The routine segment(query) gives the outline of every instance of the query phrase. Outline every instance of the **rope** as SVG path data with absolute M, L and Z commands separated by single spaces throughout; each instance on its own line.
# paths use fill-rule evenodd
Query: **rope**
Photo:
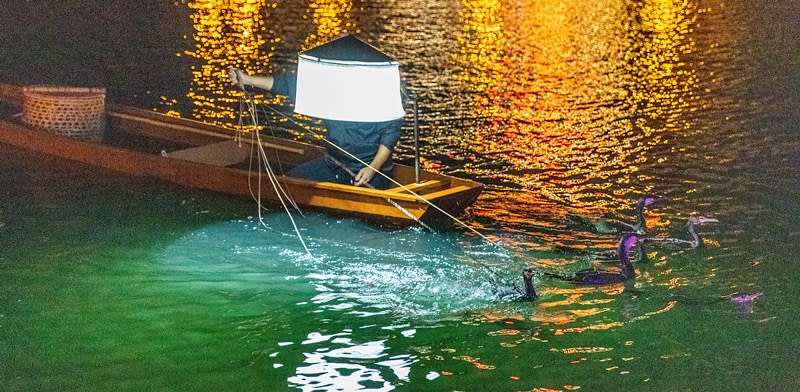
M 294 118 L 264 103 L 259 105 L 266 108 L 290 121 L 306 133 L 323 140 L 331 146 L 357 162 L 371 169 L 418 199 L 424 202 L 455 222 L 478 236 L 485 241 L 505 251 L 510 251 L 499 243 L 492 240 L 474 228 L 412 190 L 341 147 L 337 145 L 305 125 L 300 123 Z M 269 164 L 260 139 L 260 132 L 255 129 L 256 138 L 258 138 L 260 155 L 264 160 L 270 180 L 277 191 L 280 186 Z M 248 106 L 254 125 L 258 124 L 255 107 L 256 103 L 246 90 L 242 84 L 238 85 L 248 100 Z M 493 275 L 491 283 L 498 288 L 502 279 L 499 273 L 481 261 L 468 256 Z M 411 218 L 417 223 L 430 231 L 435 231 L 415 217 L 401 206 L 389 198 L 385 198 L 389 203 Z M 308 254 L 311 255 L 302 238 L 292 216 L 279 194 L 279 199 L 287 212 L 299 239 Z M 336 159 L 327 154 L 330 159 L 338 166 L 355 178 L 356 174 Z M 515 283 L 510 286 L 520 294 L 524 296 L 524 291 Z M 260 212 L 260 196 L 259 199 L 259 220 L 263 223 Z M 259 182 L 259 197 L 260 195 L 260 180 Z M 374 189 L 371 184 L 366 185 Z
M 301 234 L 292 214 L 285 202 L 284 197 L 286 197 L 297 211 L 300 212 L 298 206 L 284 190 L 277 179 L 270 165 L 260 138 L 260 133 L 256 129 L 253 133 L 258 143 L 258 154 L 259 160 L 258 182 L 257 197 L 254 196 L 258 204 L 258 214 L 259 222 L 266 228 L 266 224 L 263 219 L 262 212 L 263 207 L 261 203 L 261 161 L 263 160 L 267 175 L 280 202 L 287 214 L 289 218 L 297 237 L 308 256 L 313 257 Z M 248 104 L 249 112 L 254 125 L 258 125 L 258 119 L 253 98 L 247 92 L 243 86 L 240 86 Z M 241 100 L 240 103 L 240 111 L 239 115 L 240 127 L 242 118 L 241 113 Z M 251 184 L 251 193 L 252 196 L 252 188 Z M 252 146 L 251 148 L 251 156 L 252 154 Z
M 371 169 L 418 199 L 424 202 L 452 220 L 480 237 L 486 241 L 504 250 L 508 250 L 504 246 L 490 239 L 480 232 L 435 204 L 379 170 L 376 169 L 366 162 L 312 130 L 284 113 L 273 108 L 271 106 L 261 104 L 274 112 L 288 119 L 305 131 L 311 133 L 318 138 L 323 140 L 330 145 L 362 165 Z
M 393 200 L 387 197 L 386 199 L 389 203 L 402 212 L 410 217 L 421 226 L 433 233 L 437 232 L 413 215 L 400 205 Z M 495 286 L 500 286 L 499 282 L 502 278 L 498 272 L 491 268 L 481 261 L 471 256 L 467 255 L 466 256 L 474 261 L 479 265 L 494 275 L 494 279 L 490 279 L 492 284 Z M 338 166 L 354 178 L 356 175 L 353 171 L 328 153 L 326 156 Z M 524 293 L 515 282 L 510 285 L 520 294 L 524 295 Z M 372 189 L 376 188 L 368 183 L 366 185 Z
M 262 103 L 260 106 L 265 107 L 277 114 L 284 117 L 304 131 L 311 134 L 316 137 L 323 140 L 330 145 L 356 161 L 369 168 L 416 197 L 459 224 L 474 233 L 487 242 L 505 251 L 510 251 L 499 243 L 491 240 L 486 236 L 453 215 L 445 211 L 434 203 L 428 200 L 384 173 L 362 160 L 296 120 L 296 119 L 270 106 Z M 499 282 L 504 279 L 498 272 L 481 261 L 470 256 L 469 257 L 492 274 L 494 278 L 490 280 L 494 286 L 502 286 Z M 404 213 L 411 217 L 418 223 L 430 231 L 435 231 L 415 217 L 401 206 L 390 199 L 386 198 L 387 201 Z M 342 168 L 355 178 L 355 174 L 340 162 L 328 154 L 327 156 L 338 166 Z M 524 295 L 524 291 L 515 283 L 511 283 L 510 286 L 521 295 Z
M 386 201 L 409 217 L 413 220 L 418 224 L 430 231 L 433 232 L 434 230 L 416 217 L 403 207 L 390 198 L 385 198 Z M 345 165 L 341 162 L 333 157 L 329 153 L 325 155 L 329 159 L 340 168 L 354 178 L 356 177 L 356 174 Z M 371 189 L 376 189 L 372 184 L 366 183 L 365 185 Z

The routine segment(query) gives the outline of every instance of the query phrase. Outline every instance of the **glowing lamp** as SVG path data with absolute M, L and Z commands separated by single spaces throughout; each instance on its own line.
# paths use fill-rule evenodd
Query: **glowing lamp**
M 346 35 L 329 42 L 300 53 L 298 62 L 295 107 L 296 113 L 323 119 L 362 122 L 380 122 L 398 119 L 404 116 L 400 85 L 399 64 L 382 52 L 352 35 Z

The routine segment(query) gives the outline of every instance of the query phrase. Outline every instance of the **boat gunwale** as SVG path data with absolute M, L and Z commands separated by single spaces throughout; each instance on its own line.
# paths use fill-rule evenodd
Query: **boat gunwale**
M 0 142 L 28 150 L 136 176 L 150 177 L 192 188 L 242 196 L 253 196 L 249 189 L 226 191 L 212 187 L 216 180 L 192 178 L 204 173 L 207 177 L 222 176 L 252 176 L 252 172 L 242 168 L 221 166 L 196 162 L 128 149 L 110 144 L 85 141 L 48 132 L 30 127 L 16 120 L 0 119 Z M 377 213 L 366 206 L 375 205 L 374 209 L 383 209 L 387 199 L 394 201 L 413 213 L 413 219 L 420 219 L 436 208 L 440 202 L 447 206 L 454 206 L 459 214 L 476 200 L 485 185 L 475 181 L 437 173 L 423 171 L 419 185 L 431 180 L 444 181 L 447 185 L 424 189 L 419 193 L 398 187 L 381 190 L 279 175 L 278 180 L 287 187 L 314 193 L 304 196 L 310 208 L 321 208 L 335 213 L 353 215 L 385 221 L 400 222 L 405 226 L 413 222 L 410 215 L 393 212 L 386 214 Z M 195 127 L 204 131 L 202 138 L 231 139 L 235 137 L 235 129 L 220 127 L 196 121 L 123 105 L 107 104 L 107 115 L 113 117 L 119 113 L 125 113 L 128 121 L 146 120 L 154 127 L 174 125 L 185 127 Z M 312 150 L 311 157 L 323 150 L 320 146 L 264 135 L 270 144 L 275 143 L 280 150 L 290 153 L 302 149 L 304 154 Z M 0 83 L 0 99 L 15 107 L 21 104 L 21 95 L 14 96 L 14 87 Z M 122 127 L 119 132 L 159 139 L 155 129 L 148 132 L 131 132 L 130 128 Z M 400 178 L 408 178 L 415 168 L 396 163 L 396 169 L 402 171 Z M 321 199 L 341 201 L 342 205 L 319 205 Z M 189 173 L 187 179 L 168 172 Z M 221 182 L 244 181 L 229 179 Z M 76 151 L 82 156 L 72 156 Z

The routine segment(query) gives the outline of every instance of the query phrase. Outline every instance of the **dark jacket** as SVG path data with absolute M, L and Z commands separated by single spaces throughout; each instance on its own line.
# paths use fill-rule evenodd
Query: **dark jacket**
M 338 146 L 367 163 L 371 163 L 377 152 L 379 145 L 383 145 L 390 150 L 394 149 L 401 135 L 402 119 L 380 122 L 361 122 L 330 120 L 322 120 L 328 130 L 327 139 L 332 143 Z M 288 73 L 276 73 L 274 77 L 274 81 L 272 91 L 277 94 L 286 95 L 294 99 L 296 95 L 296 76 Z M 326 143 L 326 149 L 330 155 L 343 163 L 354 173 L 365 167 L 356 160 L 334 147 Z M 379 170 L 386 171 L 391 169 L 393 164 L 391 156 Z

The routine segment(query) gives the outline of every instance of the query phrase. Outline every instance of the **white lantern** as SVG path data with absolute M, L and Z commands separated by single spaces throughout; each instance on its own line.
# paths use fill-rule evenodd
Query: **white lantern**
M 399 64 L 383 53 L 352 35 L 346 35 L 301 53 L 298 60 L 295 112 L 300 114 L 323 119 L 362 122 L 381 122 L 402 118 L 405 113 L 403 107 L 400 88 Z

